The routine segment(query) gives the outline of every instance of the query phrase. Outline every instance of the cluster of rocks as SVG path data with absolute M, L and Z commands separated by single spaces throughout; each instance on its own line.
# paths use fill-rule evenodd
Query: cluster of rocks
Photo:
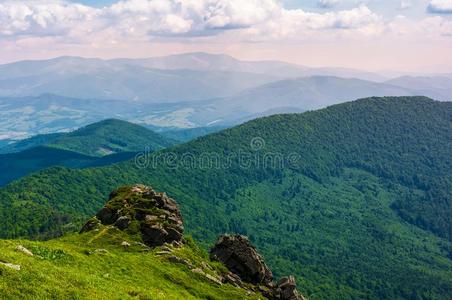
M 91 219 L 81 228 L 81 233 L 93 230 L 100 224 L 107 225 L 112 225 L 121 230 L 126 230 L 132 234 L 140 233 L 143 243 L 151 247 L 160 246 L 166 243 L 181 244 L 183 241 L 183 234 L 184 228 L 181 214 L 176 202 L 164 193 L 155 192 L 152 188 L 142 185 L 135 185 L 131 187 L 122 187 L 112 192 L 106 205 Z
M 234 285 L 241 285 L 240 281 L 255 285 L 262 294 L 269 299 L 290 300 L 301 300 L 305 299 L 296 289 L 296 282 L 293 276 L 284 277 L 277 283 L 274 282 L 272 273 L 265 263 L 263 259 L 254 246 L 250 242 L 247 237 L 240 235 L 222 235 L 218 240 L 210 252 L 211 259 L 216 260 L 221 262 L 232 272 L 232 276 L 225 276 L 226 281 Z
M 169 255 L 168 261 L 185 265 L 193 272 L 205 277 L 214 283 L 219 284 L 229 283 L 237 287 L 260 293 L 270 300 L 306 300 L 296 289 L 296 284 L 293 276 L 284 277 L 278 283 L 274 282 L 272 273 L 256 249 L 245 236 L 237 235 L 224 235 L 220 237 L 210 252 L 211 259 L 222 262 L 228 269 L 228 273 L 214 276 L 210 274 L 212 270 L 209 266 L 197 267 L 188 261 L 173 255 L 171 248 L 164 245 L 165 243 L 180 246 L 184 242 L 183 237 L 184 228 L 181 214 L 176 202 L 164 193 L 157 193 L 152 188 L 142 185 L 135 185 L 131 187 L 122 187 L 112 192 L 106 205 L 91 219 L 81 228 L 81 233 L 97 229 L 100 224 L 114 227 L 132 234 L 140 234 L 143 243 L 150 247 L 163 246 L 158 255 Z M 122 242 L 122 246 L 126 249 L 131 245 L 127 242 Z

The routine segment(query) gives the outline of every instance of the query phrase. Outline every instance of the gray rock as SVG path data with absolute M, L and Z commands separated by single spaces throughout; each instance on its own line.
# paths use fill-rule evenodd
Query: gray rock
M 244 285 L 239 276 L 231 272 L 229 272 L 223 276 L 222 281 L 224 283 L 228 283 L 236 287 L 243 288 L 244 286 Z
M 119 215 L 115 211 L 110 208 L 106 207 L 103 207 L 96 215 L 97 218 L 105 225 L 109 225 L 115 223 L 115 222 L 119 217 Z
M 130 230 L 132 234 L 141 233 L 142 240 L 146 245 L 151 247 L 160 246 L 166 243 L 170 244 L 173 243 L 180 244 L 184 242 L 183 235 L 184 230 L 182 217 L 176 202 L 164 193 L 156 193 L 152 188 L 142 185 L 135 185 L 131 187 L 122 187 L 112 192 L 108 201 L 104 207 L 90 220 L 84 225 L 80 232 L 83 233 L 95 229 L 97 225 L 112 225 L 121 230 Z M 138 226 L 129 226 L 133 222 L 138 222 Z
M 280 299 L 285 300 L 291 300 L 302 299 L 298 293 L 296 289 L 296 285 L 295 278 L 292 276 L 287 276 L 289 277 L 284 277 L 279 280 L 277 287 L 280 295 Z
M 17 251 L 24 253 L 26 255 L 30 256 L 34 256 L 34 254 L 29 250 L 23 246 L 22 245 L 18 245 L 16 248 L 16 252 Z
M 14 264 L 3 261 L 0 260 L 0 265 L 2 265 L 9 268 L 14 270 L 19 271 L 21 270 L 21 266 L 19 265 Z
M 124 230 L 130 225 L 131 221 L 130 217 L 126 216 L 121 216 L 115 221 L 114 225 L 121 230 Z
M 96 249 L 94 252 L 95 254 L 104 255 L 108 254 L 109 252 L 108 250 L 104 249 Z
M 150 215 L 146 215 L 145 218 L 144 218 L 146 222 L 151 223 L 157 221 L 159 219 L 158 216 Z
M 211 258 L 219 261 L 226 265 L 229 270 L 239 276 L 243 281 L 254 284 L 268 284 L 272 282 L 273 278 L 272 273 L 254 247 L 245 236 L 237 235 L 222 235 L 210 252 Z
M 211 259 L 221 261 L 231 272 L 223 276 L 222 283 L 229 283 L 235 286 L 245 288 L 243 282 L 250 283 L 256 286 L 253 288 L 258 291 L 265 297 L 270 300 L 306 300 L 296 289 L 296 284 L 294 276 L 283 277 L 276 285 L 273 281 L 272 273 L 265 263 L 255 248 L 246 237 L 239 235 L 222 235 L 218 240 L 214 247 L 210 250 Z
M 100 220 L 96 217 L 93 217 L 85 223 L 85 225 L 81 228 L 80 233 L 88 232 L 89 231 L 94 230 L 98 227 L 97 226 L 101 224 Z
M 131 246 L 130 243 L 126 242 L 128 241 L 123 241 L 121 244 L 122 247 L 123 245 L 124 249 L 127 249 Z
M 193 266 L 190 262 L 186 260 L 173 255 L 173 256 L 168 257 L 168 261 L 175 263 L 181 264 L 186 266 L 190 268 L 193 268 Z
M 209 274 L 205 273 L 203 270 L 199 268 L 196 268 L 191 270 L 192 272 L 200 275 L 204 277 L 213 283 L 220 285 L 222 285 L 221 279 Z
M 152 247 L 160 246 L 164 244 L 168 239 L 168 233 L 161 224 L 154 225 L 150 226 L 147 224 L 143 223 L 141 227 L 142 238 L 145 244 L 146 244 Z

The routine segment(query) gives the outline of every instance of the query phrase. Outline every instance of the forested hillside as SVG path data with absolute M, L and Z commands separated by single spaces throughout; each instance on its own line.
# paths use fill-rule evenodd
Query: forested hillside
M 302 114 L 280 115 L 254 120 L 240 126 L 217 133 L 134 160 L 107 167 L 82 170 L 55 168 L 31 175 L 0 190 L 0 234 L 4 237 L 47 237 L 60 234 L 78 226 L 79 222 L 99 209 L 109 191 L 120 185 L 141 182 L 165 191 L 179 200 L 188 232 L 205 244 L 211 243 L 218 233 L 229 232 L 245 233 L 255 242 L 279 276 L 281 270 L 289 270 L 300 278 L 300 291 L 311 299 L 450 299 L 452 286 L 451 235 L 452 145 L 452 104 L 436 102 L 424 97 L 390 97 L 364 99 Z M 203 162 L 208 157 L 208 166 Z
M 56 139 L 64 135 L 66 133 L 52 133 L 50 134 L 41 134 L 33 136 L 32 137 L 17 141 L 12 141 L 1 147 L 0 148 L 0 154 L 7 154 L 20 152 L 28 149 L 44 145 L 50 143 Z
M 54 166 L 63 166 L 73 168 L 82 168 L 107 165 L 133 158 L 138 151 L 153 152 L 177 143 L 170 138 L 162 136 L 144 127 L 124 121 L 113 119 L 109 119 L 92 124 L 69 133 L 59 133 L 44 135 L 38 135 L 9 145 L 0 149 L 0 159 L 0 186 L 33 172 Z
M 38 135 L 11 143 L 0 148 L 0 154 L 7 154 L 20 152 L 32 148 L 43 146 L 57 148 L 75 152 L 86 155 L 93 156 L 103 156 L 116 153 L 141 151 L 146 148 L 150 151 L 160 150 L 169 146 L 176 144 L 176 140 L 168 136 L 164 136 L 142 126 L 129 122 L 116 119 L 107 119 L 80 128 L 71 132 L 64 132 Z
M 81 154 L 77 152 L 45 146 L 39 146 L 16 153 L 0 154 L 0 186 L 4 186 L 12 181 L 34 172 L 54 166 L 62 166 L 70 168 L 83 168 L 99 166 L 104 166 L 131 159 L 138 153 L 136 152 L 124 152 L 112 154 L 100 157 Z
M 86 155 L 97 156 L 102 156 L 115 153 L 126 152 L 142 151 L 146 148 L 150 151 L 158 150 L 175 144 L 175 142 L 141 126 L 124 121 L 113 119 L 109 119 L 100 122 L 94 123 L 67 134 L 56 139 L 49 143 L 48 146 L 78 152 Z

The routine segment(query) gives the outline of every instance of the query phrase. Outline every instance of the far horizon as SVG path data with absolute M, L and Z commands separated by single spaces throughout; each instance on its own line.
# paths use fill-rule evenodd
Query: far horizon
M 280 59 L 241 59 L 233 55 L 222 53 L 203 52 L 197 51 L 195 52 L 183 52 L 165 55 L 161 55 L 137 57 L 108 57 L 110 58 L 101 57 L 78 55 L 63 55 L 44 58 L 22 59 L 8 62 L 0 63 L 0 66 L 24 62 L 52 61 L 53 60 L 68 58 L 76 58 L 90 60 L 112 61 L 119 60 L 143 60 L 160 58 L 189 56 L 192 55 L 205 55 L 213 57 L 219 57 L 224 56 L 242 62 L 258 63 L 273 62 L 284 63 L 303 68 L 340 70 L 340 69 L 373 73 L 389 78 L 394 78 L 404 76 L 448 76 L 452 75 L 452 65 L 450 66 L 450 70 L 441 72 L 442 71 L 435 72 L 433 67 L 430 68 L 426 67 L 422 68 L 426 72 L 421 72 L 418 70 L 410 70 L 412 71 L 396 69 L 377 70 L 363 69 L 344 66 L 335 66 L 321 65 L 317 66 L 313 65 L 296 63 Z M 447 66 L 443 66 L 443 70 L 447 68 Z
M 144 58 L 198 52 L 217 54 L 226 54 L 245 61 L 277 60 L 310 67 L 348 68 L 373 72 L 438 73 L 452 73 L 452 4 L 449 0 L 395 1 L 369 1 L 339 0 L 305 1 L 253 0 L 244 4 L 239 1 L 206 1 L 179 3 L 173 0 L 128 0 L 18 1 L 7 0 L 0 3 L 0 64 L 24 60 L 40 60 L 63 56 L 76 56 L 106 59 L 121 58 Z

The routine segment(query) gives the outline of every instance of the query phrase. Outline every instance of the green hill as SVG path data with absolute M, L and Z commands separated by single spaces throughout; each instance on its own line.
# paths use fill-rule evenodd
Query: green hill
M 41 134 L 25 139 L 9 143 L 9 144 L 0 147 L 0 154 L 7 154 L 20 152 L 28 149 L 48 144 L 60 137 L 65 135 L 65 133 L 53 133 L 49 134 Z
M 142 151 L 147 148 L 150 151 L 158 150 L 176 144 L 172 141 L 167 139 L 156 133 L 141 126 L 125 121 L 114 119 L 108 119 L 103 121 L 88 125 L 75 131 L 58 138 L 47 144 L 46 146 L 73 151 L 92 156 L 103 156 L 121 152 L 133 152 Z
M 364 99 L 302 114 L 280 115 L 254 120 L 243 125 L 201 138 L 189 143 L 147 155 L 143 154 L 142 160 L 125 162 L 106 167 L 81 170 L 54 168 L 26 177 L 0 190 L 0 234 L 4 238 L 50 236 L 69 230 L 101 207 L 105 197 L 111 189 L 120 185 L 141 182 L 166 191 L 180 203 L 188 232 L 205 245 L 211 243 L 219 233 L 232 232 L 247 234 L 263 253 L 270 266 L 279 277 L 285 270 L 300 277 L 300 291 L 311 299 L 450 299 L 452 287 L 451 199 L 452 177 L 452 103 L 441 103 L 422 97 L 389 97 Z
M 0 186 L 4 186 L 10 182 L 34 172 L 53 166 L 63 166 L 71 168 L 82 168 L 98 166 L 103 166 L 115 163 L 133 158 L 138 153 L 134 152 L 124 152 L 108 155 L 101 157 L 94 157 L 67 150 L 43 146 L 31 148 L 17 153 L 0 154 Z
M 223 130 L 226 127 L 218 126 L 213 126 L 209 127 L 202 127 L 183 129 L 176 129 L 164 131 L 160 133 L 163 136 L 169 139 L 177 141 L 182 143 L 183 142 L 187 142 L 195 139 L 199 137 L 203 136 Z
M 116 119 L 107 119 L 102 121 L 91 124 L 69 133 L 57 133 L 37 135 L 26 139 L 15 142 L 0 148 L 0 154 L 7 154 L 20 152 L 32 148 L 41 146 L 58 148 L 75 152 L 90 156 L 102 156 L 124 152 L 134 152 L 146 150 L 153 151 L 165 148 L 172 145 L 176 144 L 175 140 L 158 134 L 151 130 L 139 125 Z
M 111 119 L 92 124 L 69 133 L 59 133 L 44 135 L 40 135 L 14 143 L 0 149 L 0 159 L 0 187 L 27 174 L 53 166 L 63 166 L 73 168 L 84 168 L 92 166 L 102 166 L 133 158 L 138 151 L 155 151 L 174 144 L 173 140 L 169 139 L 143 127 L 121 120 Z

